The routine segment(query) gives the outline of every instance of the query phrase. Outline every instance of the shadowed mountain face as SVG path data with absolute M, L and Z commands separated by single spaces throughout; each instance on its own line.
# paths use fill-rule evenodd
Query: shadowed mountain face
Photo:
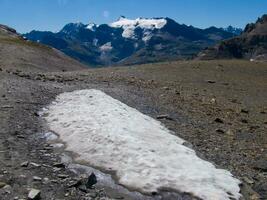
M 243 33 L 239 36 L 221 42 L 214 47 L 209 48 L 199 54 L 199 59 L 225 59 L 234 58 L 260 60 L 267 60 L 267 15 L 264 15 L 255 22 L 257 23 L 252 23 L 247 25 Z
M 229 31 L 219 28 L 212 27 L 207 29 L 199 29 L 192 26 L 182 25 L 169 18 L 156 18 L 148 19 L 140 18 L 133 20 L 122 17 L 119 20 L 108 25 L 106 24 L 99 25 L 93 24 L 72 23 L 68 24 L 60 31 L 56 33 L 48 32 L 33 31 L 24 35 L 30 40 L 35 41 L 52 46 L 62 51 L 68 55 L 86 64 L 98 66 L 100 65 L 129 64 L 136 64 L 159 61 L 177 59 L 186 59 L 191 58 L 198 54 L 204 48 L 213 45 L 219 41 L 232 37 L 236 35 L 233 30 Z
M 75 70 L 85 68 L 85 66 L 73 59 L 67 56 L 61 52 L 53 48 L 27 40 L 20 35 L 13 29 L 3 25 L 0 25 L 0 69 L 13 69 L 27 71 L 64 71 Z

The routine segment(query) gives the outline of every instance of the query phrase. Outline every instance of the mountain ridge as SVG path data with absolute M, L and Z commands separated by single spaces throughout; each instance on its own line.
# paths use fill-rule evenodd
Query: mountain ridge
M 166 17 L 156 18 L 145 18 L 129 19 L 123 16 L 116 21 L 110 24 L 102 24 L 98 25 L 93 23 L 86 24 L 80 23 L 71 23 L 67 24 L 58 32 L 33 31 L 23 35 L 30 40 L 48 45 L 60 50 L 66 54 L 86 64 L 98 66 L 114 65 L 119 64 L 136 64 L 168 60 L 183 59 L 188 59 L 194 57 L 204 48 L 213 45 L 221 40 L 233 37 L 236 34 L 228 32 L 221 28 L 214 27 L 213 30 L 197 28 L 178 23 L 172 19 Z
M 267 16 L 266 14 L 261 17 L 254 23 L 248 23 L 241 35 L 235 37 L 227 40 L 224 40 L 218 44 L 203 51 L 199 54 L 198 58 L 206 60 L 215 59 L 247 59 L 252 61 L 255 60 L 267 60 Z

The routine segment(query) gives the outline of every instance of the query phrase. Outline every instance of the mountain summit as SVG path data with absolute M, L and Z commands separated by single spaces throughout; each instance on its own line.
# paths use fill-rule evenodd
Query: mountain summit
M 71 23 L 64 26 L 62 30 L 56 33 L 49 32 L 33 31 L 24 35 L 30 40 L 49 45 L 62 51 L 68 55 L 84 63 L 97 66 L 102 65 L 127 64 L 136 64 L 150 62 L 178 59 L 187 59 L 196 56 L 203 48 L 211 46 L 221 40 L 233 37 L 235 34 L 220 28 L 214 27 L 206 29 L 200 29 L 182 24 L 180 24 L 169 18 L 143 18 L 131 19 L 121 16 L 118 20 L 112 23 L 99 25 L 92 23 L 88 24 L 76 23 Z
M 246 26 L 243 33 L 239 36 L 223 41 L 217 45 L 206 50 L 199 54 L 200 59 L 207 59 L 238 58 L 255 60 L 267 60 L 267 15 L 263 15 L 262 17 L 258 19 L 255 23 L 251 23 Z

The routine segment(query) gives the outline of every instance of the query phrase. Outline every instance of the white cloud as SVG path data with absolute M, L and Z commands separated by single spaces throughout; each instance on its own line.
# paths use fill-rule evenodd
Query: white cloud
M 106 10 L 105 11 L 104 10 L 102 14 L 104 16 L 102 17 L 109 18 L 110 14 L 110 12 Z

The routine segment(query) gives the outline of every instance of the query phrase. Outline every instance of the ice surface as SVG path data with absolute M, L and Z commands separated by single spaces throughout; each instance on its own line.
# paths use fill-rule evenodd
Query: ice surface
M 102 92 L 98 90 L 81 90 L 72 92 L 60 94 L 52 104 L 47 108 L 45 117 L 51 130 L 57 133 L 63 141 L 67 144 L 66 150 L 74 152 L 78 155 L 77 161 L 86 161 L 90 165 L 115 172 L 119 183 L 130 188 L 146 193 L 158 192 L 161 188 L 169 188 L 177 191 L 190 193 L 200 198 L 208 200 L 220 200 L 239 199 L 239 181 L 232 176 L 230 172 L 220 169 L 216 169 L 214 165 L 197 157 L 195 151 L 183 145 L 185 141 L 175 136 L 157 120 L 145 115 Z

